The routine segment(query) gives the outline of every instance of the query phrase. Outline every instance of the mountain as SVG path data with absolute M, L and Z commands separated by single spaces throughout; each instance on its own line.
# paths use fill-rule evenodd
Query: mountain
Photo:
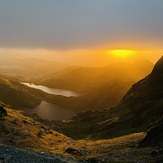
M 6 76 L 11 77 L 18 80 L 32 80 L 40 78 L 45 76 L 51 73 L 53 73 L 65 68 L 69 66 L 68 65 L 60 62 L 47 60 L 42 59 L 25 57 L 26 56 L 15 54 L 9 56 L 7 55 L 0 54 L 1 59 L 0 62 L 0 73 Z
M 38 80 L 39 75 L 37 72 L 39 68 L 41 71 L 41 67 L 47 72 L 49 73 L 47 65 L 51 66 L 50 62 L 46 62 L 38 59 L 34 60 L 19 58 L 14 57 L 13 64 L 10 60 L 6 60 L 11 63 L 9 70 L 15 72 L 12 75 L 3 76 L 3 82 L 1 79 L 0 86 L 1 93 L 0 97 L 0 101 L 13 106 L 20 107 L 33 107 L 39 104 L 39 102 L 43 99 L 47 101 L 73 110 L 77 113 L 88 110 L 101 110 L 112 107 L 117 105 L 127 91 L 135 81 L 142 76 L 149 72 L 153 65 L 149 62 L 144 60 L 139 60 L 132 64 L 113 64 L 105 67 L 97 68 L 88 68 L 72 66 L 65 69 L 49 75 L 45 75 L 42 80 Z M 72 97 L 68 98 L 59 96 L 51 95 L 46 94 L 40 91 L 28 88 L 15 81 L 27 80 L 28 81 L 34 80 L 37 83 L 46 85 L 48 83 L 44 83 L 49 78 L 50 83 L 55 84 L 57 80 L 63 90 L 69 88 L 77 90 L 83 93 L 78 97 Z M 21 73 L 15 71 L 15 64 L 18 65 L 18 69 Z M 31 75 L 36 77 L 35 79 L 31 79 Z M 133 76 L 134 72 L 136 75 L 135 79 Z M 23 72 L 23 70 L 25 74 L 22 78 Z M 52 72 L 53 70 L 51 67 L 50 69 Z M 18 78 L 16 74 L 20 75 Z M 126 70 L 130 68 L 130 71 Z M 21 61 L 21 64 L 18 63 Z M 13 67 L 13 70 L 10 68 Z M 39 65 L 42 64 L 42 66 Z
M 111 138 L 123 135 L 125 135 L 137 132 L 146 132 L 150 127 L 154 123 L 162 118 L 163 114 L 163 87 L 162 83 L 163 79 L 163 56 L 156 64 L 153 69 L 151 73 L 146 77 L 135 84 L 132 87 L 126 94 L 121 101 L 118 106 L 99 112 L 90 112 L 92 111 L 82 113 L 71 119 L 71 121 L 63 123 L 63 129 L 64 133 L 76 139 L 84 137 L 84 138 L 88 137 L 97 138 L 95 139 L 104 138 Z M 83 126 L 81 127 L 78 126 Z
M 161 73 L 162 71 L 163 59 L 161 58 L 156 64 L 151 74 L 137 83 L 133 85 L 131 89 L 126 94 L 117 106 L 111 108 L 107 107 L 104 111 L 88 111 L 80 113 L 68 121 L 60 122 L 50 122 L 47 120 L 42 120 L 36 115 L 31 116 L 26 113 L 19 110 L 16 110 L 11 107 L 0 107 L 0 142 L 7 145 L 14 146 L 14 150 L 21 154 L 22 151 L 17 150 L 15 147 L 33 151 L 42 156 L 43 154 L 45 160 L 52 157 L 54 158 L 58 157 L 67 162 L 73 162 L 72 158 L 78 161 L 83 162 L 138 162 L 144 161 L 149 163 L 153 163 L 154 161 L 151 155 L 153 149 L 150 144 L 148 148 L 137 148 L 140 143 L 141 142 L 155 138 L 149 135 L 161 130 L 162 110 L 163 105 L 162 86 L 162 77 Z M 10 96 L 14 106 L 18 102 L 18 98 L 23 100 L 23 92 L 25 97 L 24 100 L 31 102 L 35 102 L 35 97 L 39 101 L 45 97 L 44 92 L 33 90 L 14 81 L 9 80 L 1 76 L 1 93 L 6 101 Z M 8 147 L 0 146 L 0 152 L 3 151 L 0 160 L 5 161 L 11 158 L 15 159 L 16 155 L 12 155 L 13 151 Z M 107 99 L 101 95 L 107 96 L 107 85 L 105 85 L 104 89 L 99 88 L 96 95 L 100 95 L 97 99 L 93 97 L 93 102 L 98 105 L 98 99 L 104 101 Z M 45 154 L 44 152 L 53 153 L 49 155 Z M 33 152 L 29 156 L 33 157 Z M 58 154 L 62 156 L 52 155 L 54 154 Z M 26 152 L 25 159 L 28 155 Z M 10 155 L 7 151 L 11 151 Z M 35 156 L 39 159 L 39 155 Z
M 118 80 L 116 81 L 112 81 L 99 86 L 93 89 L 89 90 L 89 92 L 79 95 L 81 96 L 73 97 L 54 96 L 46 96 L 46 101 L 47 101 L 72 110 L 76 112 L 77 113 L 90 110 L 95 111 L 106 110 L 104 109 L 109 108 L 117 105 L 120 101 L 124 95 L 128 90 L 134 82 L 132 81 L 122 81 Z
M 103 67 L 71 67 L 64 70 L 59 71 L 59 72 L 48 75 L 40 80 L 40 84 L 45 85 L 51 87 L 63 89 L 68 89 L 83 93 L 88 92 L 88 91 L 100 86 L 111 81 L 117 80 L 126 81 L 137 81 L 149 74 L 153 67 L 152 63 L 146 60 L 139 60 L 131 64 L 121 63 L 116 63 Z
M 83 111 L 94 110 L 92 111 L 99 110 L 103 110 L 107 108 L 113 107 L 117 105 L 126 93 L 136 81 L 150 73 L 153 67 L 153 64 L 146 60 L 138 60 L 131 64 L 121 63 L 116 63 L 103 67 L 80 67 L 72 66 L 52 74 L 46 76 L 37 83 L 38 84 L 46 85 L 52 87 L 63 89 L 68 89 L 76 91 L 81 93 L 81 95 L 77 97 L 67 97 L 69 98 L 58 96 L 51 96 L 45 100 L 54 103 L 63 107 L 68 108 L 78 113 Z
M 142 125 L 148 122 L 148 123 L 152 122 L 151 123 L 159 119 L 163 114 L 163 108 L 162 110 L 163 102 L 163 88 L 162 84 L 163 78 L 163 57 L 161 57 L 154 67 L 154 68 L 150 75 L 149 75 L 144 79 L 140 81 L 134 85 L 132 87 L 124 97 L 122 100 L 120 105 L 127 106 L 133 113 L 138 114 L 139 114 L 139 118 L 137 119 L 141 125 Z M 152 117 L 148 119 L 146 118 L 144 119 L 145 115 L 147 117 Z

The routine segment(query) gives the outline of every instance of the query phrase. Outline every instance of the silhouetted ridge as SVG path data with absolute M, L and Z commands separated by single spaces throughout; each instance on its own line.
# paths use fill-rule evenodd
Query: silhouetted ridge
M 163 98 L 163 56 L 162 56 L 155 65 L 151 73 L 145 78 L 141 80 L 137 83 L 132 86 L 132 87 L 123 98 L 121 102 L 122 103 L 130 103 L 130 105 L 133 105 L 147 101 L 154 101 L 152 100 Z
M 150 75 L 150 79 L 153 81 L 157 81 L 155 80 L 159 81 L 163 81 L 163 55 L 158 61 L 154 67 L 152 73 Z

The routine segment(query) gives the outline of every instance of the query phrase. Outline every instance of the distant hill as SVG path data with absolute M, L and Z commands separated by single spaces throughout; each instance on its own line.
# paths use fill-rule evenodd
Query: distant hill
M 22 55 L 18 55 L 14 54 L 9 56 L 7 54 L 6 56 L 1 54 L 0 54 L 1 59 L 0 62 L 0 73 L 9 77 L 13 77 L 17 79 L 18 80 L 30 80 L 35 79 L 46 76 L 47 75 L 51 73 L 53 73 L 65 68 L 69 66 L 68 65 L 60 62 L 47 60 L 34 58 L 23 57 Z
M 41 84 L 44 85 L 51 87 L 64 89 L 68 89 L 80 92 L 86 92 L 105 83 L 115 80 L 128 81 L 137 81 L 149 74 L 153 67 L 152 63 L 146 60 L 140 60 L 133 63 L 134 64 L 119 63 L 111 64 L 107 66 L 103 67 L 71 67 L 60 71 L 56 73 L 53 73 L 47 76 L 41 80 L 40 81 Z
M 46 100 L 48 101 L 73 110 L 78 113 L 83 111 L 92 110 L 103 110 L 117 105 L 121 100 L 126 93 L 136 81 L 145 76 L 149 74 L 153 67 L 153 64 L 148 61 L 144 60 L 140 60 L 135 62 L 132 64 L 119 63 L 109 65 L 105 67 L 96 68 L 80 67 L 73 66 L 60 71 L 49 75 L 42 79 L 40 83 L 44 85 L 47 85 L 51 87 L 55 87 L 65 89 L 69 89 L 81 92 L 81 96 L 77 97 L 72 97 L 68 98 L 52 96 Z
M 77 113 L 90 110 L 95 111 L 106 110 L 104 109 L 109 108 L 117 105 L 121 100 L 124 95 L 128 90 L 134 82 L 135 81 L 123 81 L 117 80 L 115 81 L 109 82 L 101 85 L 95 88 L 88 91 L 88 92 L 77 97 L 67 97 L 51 95 L 52 96 L 46 96 L 46 101 L 48 101 L 51 103 L 53 103 L 63 107 L 68 108 L 76 112 Z

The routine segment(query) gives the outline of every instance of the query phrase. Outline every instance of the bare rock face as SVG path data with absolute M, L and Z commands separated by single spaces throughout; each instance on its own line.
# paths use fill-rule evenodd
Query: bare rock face
M 158 122 L 154 124 L 152 128 L 148 131 L 146 136 L 142 142 L 141 141 L 140 146 L 146 146 L 159 147 L 163 148 L 163 118 L 161 118 Z
M 7 116 L 7 112 L 3 106 L 0 106 L 0 118 L 1 118 L 5 116 Z

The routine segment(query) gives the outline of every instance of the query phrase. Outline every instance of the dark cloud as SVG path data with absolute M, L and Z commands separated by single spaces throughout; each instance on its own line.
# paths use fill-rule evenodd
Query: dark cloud
M 163 1 L 161 0 L 79 0 L 38 0 L 13 0 L 15 1 L 6 0 L 0 2 L 0 47 L 23 48 L 40 48 L 63 49 L 88 48 L 97 46 L 101 44 L 112 44 L 120 42 L 135 42 L 161 45 L 163 41 Z

